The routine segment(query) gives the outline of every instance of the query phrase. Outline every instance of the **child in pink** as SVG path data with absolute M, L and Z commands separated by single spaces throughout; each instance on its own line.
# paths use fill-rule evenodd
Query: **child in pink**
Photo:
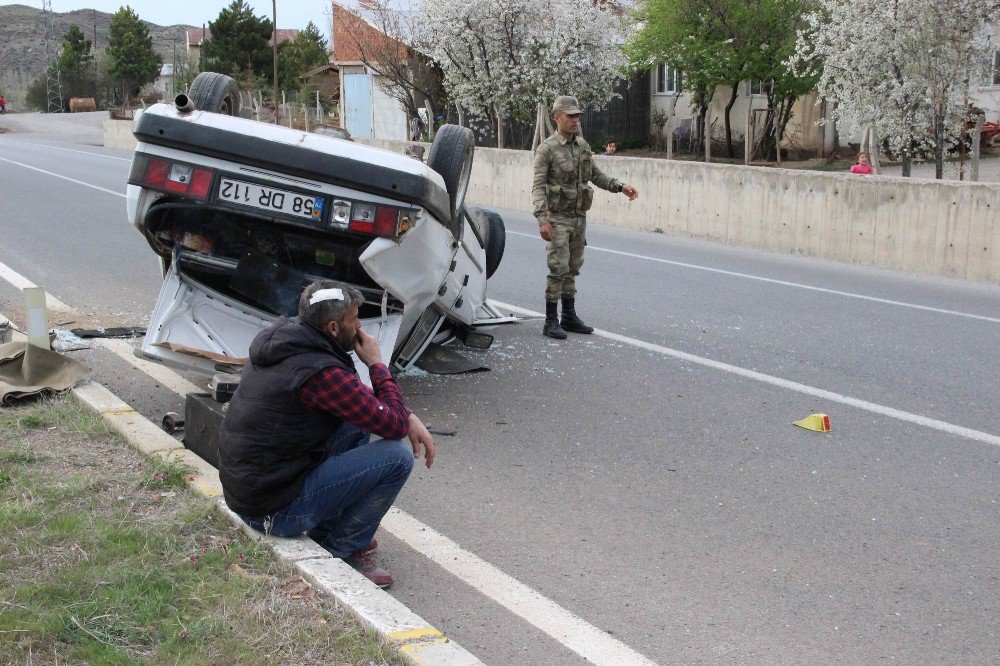
M 873 168 L 868 162 L 868 155 L 862 152 L 859 155 L 857 163 L 851 167 L 850 171 L 852 174 L 869 175 L 873 174 Z

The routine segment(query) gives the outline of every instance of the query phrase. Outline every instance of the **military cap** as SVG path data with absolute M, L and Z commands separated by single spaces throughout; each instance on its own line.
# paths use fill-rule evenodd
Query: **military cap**
M 576 98 L 572 96 L 559 96 L 554 100 L 552 108 L 552 113 L 561 112 L 570 115 L 582 113 Z

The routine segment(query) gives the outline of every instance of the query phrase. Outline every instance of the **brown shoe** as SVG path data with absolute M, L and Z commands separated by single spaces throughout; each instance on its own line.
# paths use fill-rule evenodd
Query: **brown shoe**
M 379 587 L 384 589 L 389 587 L 394 582 L 394 578 L 391 573 L 380 567 L 376 564 L 370 552 L 365 550 L 359 550 L 354 553 L 345 559 L 348 564 Z
M 373 553 L 377 550 L 378 546 L 378 542 L 376 538 L 373 538 L 369 544 L 365 547 L 361 549 L 361 553 L 362 552 L 370 554 Z

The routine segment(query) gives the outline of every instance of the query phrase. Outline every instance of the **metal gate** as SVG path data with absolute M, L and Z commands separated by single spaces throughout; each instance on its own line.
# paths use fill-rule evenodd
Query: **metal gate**
M 372 135 L 372 124 L 373 120 L 372 107 L 372 80 L 369 74 L 344 74 L 344 120 L 346 128 L 353 137 L 371 139 Z

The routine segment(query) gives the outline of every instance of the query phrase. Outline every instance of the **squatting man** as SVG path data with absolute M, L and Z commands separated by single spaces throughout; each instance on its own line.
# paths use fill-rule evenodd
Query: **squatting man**
M 281 318 L 257 335 L 250 346 L 249 360 L 223 422 L 219 444 L 219 473 L 227 505 L 255 530 L 287 538 L 306 533 L 334 556 L 343 559 L 380 587 L 389 587 L 395 578 L 375 563 L 376 529 L 410 475 L 415 459 L 423 453 L 430 469 L 436 454 L 433 437 L 405 403 L 400 388 L 384 364 L 377 340 L 362 330 L 358 314 L 364 297 L 357 289 L 328 280 L 310 284 L 299 297 L 298 318 Z M 372 388 L 365 386 L 358 377 L 350 350 L 368 367 Z
M 539 145 L 535 155 L 532 194 L 534 214 L 538 221 L 540 236 L 547 241 L 547 262 L 549 270 L 546 292 L 546 317 L 542 334 L 557 339 L 567 339 L 567 331 L 588 334 L 594 330 L 578 317 L 575 310 L 576 279 L 583 264 L 586 241 L 586 212 L 592 207 L 594 192 L 589 183 L 613 193 L 623 193 L 632 202 L 638 197 L 638 190 L 609 176 L 592 163 L 592 152 L 588 143 L 579 135 L 581 111 L 575 97 L 561 96 L 554 101 L 552 111 L 557 131 Z M 557 310 L 562 299 L 562 316 L 560 321 Z

